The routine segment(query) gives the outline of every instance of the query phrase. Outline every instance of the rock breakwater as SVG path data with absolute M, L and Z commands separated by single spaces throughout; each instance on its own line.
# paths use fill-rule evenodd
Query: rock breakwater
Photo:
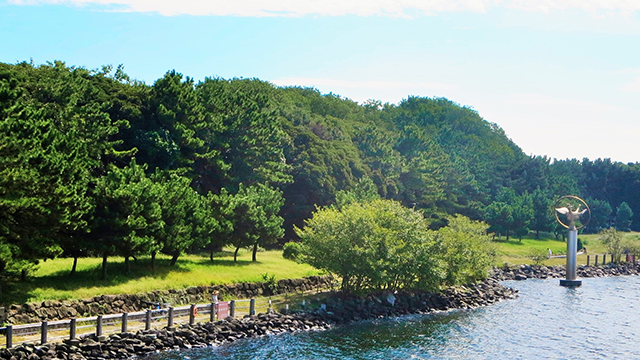
M 282 279 L 277 281 L 277 287 L 274 288 L 267 283 L 242 283 L 225 285 L 203 286 L 192 287 L 185 289 L 159 290 L 140 294 L 104 295 L 82 300 L 62 301 L 48 301 L 9 306 L 7 310 L 7 324 L 21 324 L 36 323 L 44 320 L 51 321 L 76 317 L 82 317 L 139 311 L 148 309 L 154 304 L 165 304 L 169 303 L 175 306 L 183 304 L 204 303 L 211 301 L 211 295 L 215 290 L 220 293 L 220 299 L 241 299 L 276 294 L 297 292 L 330 287 L 333 277 L 325 276 L 312 276 L 299 279 Z
M 209 323 L 201 323 L 190 326 L 184 325 L 177 328 L 167 328 L 101 336 L 90 335 L 81 339 L 66 340 L 59 344 L 32 345 L 24 344 L 8 349 L 0 350 L 0 358 L 14 360 L 65 359 L 69 360 L 100 359 L 121 359 L 147 356 L 160 351 L 177 350 L 214 346 L 240 339 L 296 331 L 324 330 L 336 324 L 360 320 L 417 313 L 426 313 L 454 309 L 464 309 L 488 305 L 501 300 L 517 297 L 517 291 L 503 286 L 492 278 L 477 284 L 453 287 L 441 293 L 384 293 L 363 297 L 335 294 L 323 300 L 323 304 L 303 312 L 288 314 L 272 313 L 246 317 L 242 319 L 230 319 Z
M 489 278 L 500 281 L 509 280 L 544 279 L 551 278 L 564 278 L 566 275 L 565 266 L 561 265 L 554 266 L 532 265 L 522 265 L 514 267 L 506 267 L 494 268 Z M 577 268 L 577 276 L 581 278 L 586 278 L 629 275 L 640 275 L 640 263 L 632 263 L 612 264 L 614 263 L 598 266 L 590 266 L 582 265 Z

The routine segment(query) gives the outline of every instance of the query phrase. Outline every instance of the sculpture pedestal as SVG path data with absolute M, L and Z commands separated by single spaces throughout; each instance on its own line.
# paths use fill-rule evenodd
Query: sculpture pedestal
M 582 280 L 575 280 L 561 279 L 560 282 L 560 286 L 569 287 L 578 287 L 582 285 Z
M 571 287 L 576 287 L 581 286 L 582 282 L 581 280 L 576 280 L 577 276 L 576 272 L 577 262 L 577 230 L 572 226 L 568 232 L 567 246 L 566 265 L 566 280 L 560 280 L 560 286 Z

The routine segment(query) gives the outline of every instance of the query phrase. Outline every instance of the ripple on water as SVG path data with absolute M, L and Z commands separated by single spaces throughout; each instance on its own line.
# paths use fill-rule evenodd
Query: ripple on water
M 558 279 L 514 281 L 504 283 L 521 291 L 519 298 L 478 309 L 426 315 L 415 315 L 381 320 L 365 321 L 338 327 L 327 331 L 287 334 L 239 341 L 215 348 L 160 354 L 153 359 L 352 359 L 570 359 L 597 359 L 640 358 L 640 349 L 637 345 L 637 336 L 640 332 L 640 314 L 634 311 L 640 298 L 640 276 L 583 279 L 583 286 L 576 289 L 569 289 L 558 286 Z

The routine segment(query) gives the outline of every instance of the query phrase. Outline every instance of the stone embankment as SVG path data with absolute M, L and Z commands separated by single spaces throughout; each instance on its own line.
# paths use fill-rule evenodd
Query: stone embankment
M 508 267 L 494 268 L 491 278 L 499 281 L 508 280 L 544 279 L 551 278 L 564 278 L 566 275 L 565 270 L 565 266 L 561 265 L 554 266 L 530 265 L 521 265 L 517 267 Z M 623 263 L 621 264 L 610 264 L 598 266 L 588 266 L 582 265 L 577 268 L 577 276 L 580 278 L 586 278 L 616 276 L 627 275 L 640 275 L 640 263 Z
M 152 292 L 140 294 L 105 295 L 83 300 L 61 301 L 48 301 L 9 306 L 7 313 L 7 324 L 24 324 L 72 318 L 140 311 L 149 308 L 154 304 L 170 304 L 174 306 L 196 303 L 206 303 L 211 301 L 211 295 L 215 291 L 219 291 L 221 300 L 249 298 L 274 294 L 289 293 L 330 287 L 332 280 L 330 276 L 312 276 L 300 279 L 283 279 L 277 281 L 277 288 L 272 289 L 268 283 L 243 283 L 224 285 L 190 287 L 186 289 L 158 290 Z
M 52 344 L 40 346 L 22 345 L 0 351 L 0 358 L 14 360 L 65 359 L 72 360 L 95 359 L 120 359 L 145 356 L 161 351 L 187 349 L 218 345 L 240 339 L 280 333 L 284 332 L 318 330 L 326 329 L 337 323 L 344 323 L 353 321 L 414 313 L 426 313 L 454 309 L 464 309 L 487 305 L 501 300 L 517 297 L 517 291 L 500 285 L 496 280 L 489 279 L 479 284 L 453 287 L 441 293 L 386 293 L 361 297 L 338 295 L 325 299 L 324 306 L 304 312 L 287 315 L 273 313 L 246 317 L 242 319 L 230 319 L 209 323 L 202 323 L 191 326 L 184 325 L 174 329 L 161 329 L 103 336 L 92 335 L 81 339 L 67 340 L 60 344 Z

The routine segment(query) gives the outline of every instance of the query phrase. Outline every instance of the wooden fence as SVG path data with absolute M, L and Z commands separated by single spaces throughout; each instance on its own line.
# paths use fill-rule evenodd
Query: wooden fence
M 258 299 L 235 300 L 206 304 L 195 304 L 178 307 L 162 307 L 170 304 L 156 304 L 155 309 L 128 313 L 104 315 L 82 318 L 73 318 L 64 320 L 18 325 L 8 325 L 0 328 L 0 334 L 4 335 L 4 344 L 0 341 L 0 347 L 10 348 L 16 343 L 33 343 L 44 344 L 52 342 L 78 338 L 93 334 L 104 336 L 114 333 L 123 333 L 140 330 L 147 330 L 166 327 L 173 328 L 177 325 L 208 321 L 212 322 L 229 317 L 241 317 L 245 315 L 254 315 L 258 312 L 271 311 L 277 306 L 288 312 L 289 304 L 286 298 L 260 298 Z

